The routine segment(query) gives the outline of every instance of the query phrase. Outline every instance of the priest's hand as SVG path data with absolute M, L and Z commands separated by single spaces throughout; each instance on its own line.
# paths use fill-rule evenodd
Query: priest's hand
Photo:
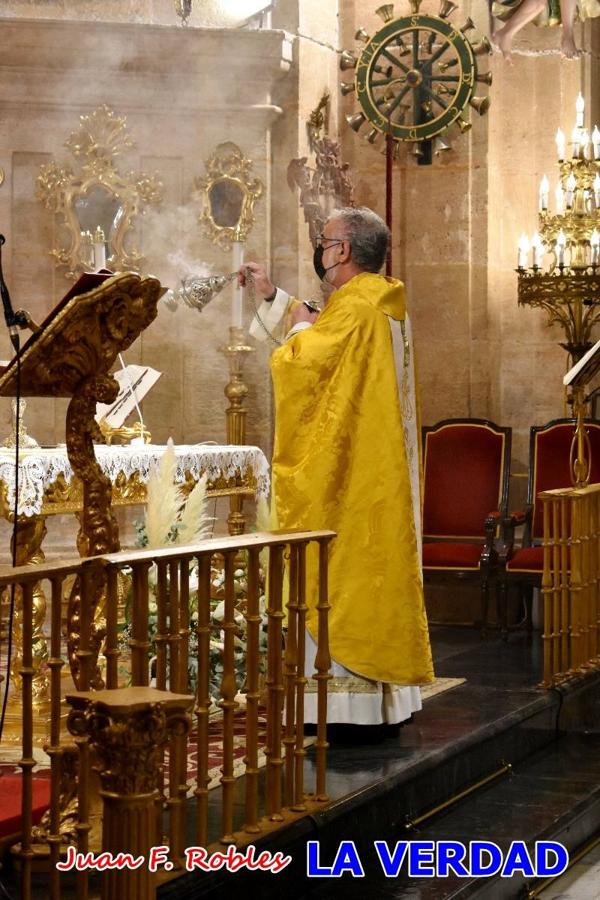
M 296 303 L 291 311 L 290 316 L 291 328 L 300 322 L 307 322 L 312 325 L 316 320 L 319 314 L 318 312 L 313 312 L 302 302 Z
M 269 277 L 265 266 L 259 263 L 251 262 L 246 262 L 240 269 L 238 273 L 238 282 L 241 287 L 247 285 L 247 270 L 249 270 L 252 274 L 257 294 L 269 299 L 273 299 L 276 291 L 276 287 L 272 282 Z

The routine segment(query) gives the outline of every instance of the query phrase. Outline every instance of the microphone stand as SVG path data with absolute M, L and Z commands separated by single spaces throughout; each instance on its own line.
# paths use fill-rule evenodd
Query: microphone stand
M 0 234 L 0 294 L 4 311 L 5 321 L 9 332 L 10 338 L 16 353 L 18 354 L 20 347 L 20 340 L 18 329 L 29 328 L 31 324 L 29 316 L 22 310 L 14 311 L 7 286 L 4 279 L 2 267 L 1 247 L 5 244 L 5 239 L 4 235 Z
M 16 404 L 15 413 L 16 417 L 15 440 L 15 493 L 13 515 L 12 544 L 12 567 L 16 567 L 17 559 L 18 515 L 19 487 L 19 430 L 21 385 L 20 346 L 19 328 L 31 327 L 31 321 L 29 315 L 21 310 L 14 312 L 7 285 L 5 282 L 2 267 L 1 248 L 5 241 L 5 236 L 0 234 L 0 294 L 4 310 L 5 320 L 16 355 Z M 15 581 L 11 585 L 8 626 L 7 654 L 6 669 L 6 682 L 0 715 L 0 739 L 1 741 L 6 712 L 10 684 L 15 606 Z

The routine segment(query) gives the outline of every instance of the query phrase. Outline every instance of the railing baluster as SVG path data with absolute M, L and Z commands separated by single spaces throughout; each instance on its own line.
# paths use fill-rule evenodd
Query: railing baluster
M 22 745 L 23 754 L 19 764 L 22 770 L 22 836 L 20 856 L 22 863 L 22 900 L 31 900 L 32 859 L 33 855 L 31 841 L 32 817 L 32 770 L 35 763 L 33 756 L 33 678 L 34 674 L 33 657 L 33 582 L 26 581 L 21 585 L 22 629 L 23 639 L 21 676 L 22 682 L 22 702 L 23 706 L 22 719 L 23 724 Z
M 563 574 L 560 563 L 560 554 L 561 550 L 560 541 L 560 500 L 555 498 L 552 502 L 552 571 L 553 577 L 552 600 L 552 662 L 553 672 L 560 671 L 560 607 L 561 585 L 563 578 Z
M 318 718 L 316 752 L 316 799 L 325 802 L 328 798 L 326 791 L 326 753 L 328 745 L 326 737 L 327 697 L 327 683 L 330 678 L 331 657 L 329 651 L 328 626 L 328 612 L 330 608 L 328 600 L 328 557 L 329 541 L 321 539 L 318 543 L 319 549 L 319 601 L 317 605 L 318 617 L 318 641 L 315 662 L 317 686 L 317 698 Z
M 259 549 L 253 548 L 248 551 L 246 620 L 247 624 L 246 713 L 246 753 L 245 757 L 246 773 L 245 823 L 244 830 L 251 834 L 259 833 L 261 829 L 258 824 L 258 720 L 260 695 L 259 684 L 259 643 L 260 639 L 259 580 Z
M 306 753 L 304 746 L 304 700 L 307 681 L 305 668 L 306 624 L 306 616 L 308 608 L 306 601 L 306 541 L 297 545 L 298 558 L 297 581 L 297 659 L 295 688 L 296 692 L 296 744 L 294 753 L 295 759 L 295 769 L 293 811 L 304 811 L 306 807 L 304 792 L 304 764 Z
M 195 794 L 197 801 L 196 812 L 197 818 L 196 838 L 198 846 L 206 846 L 208 842 L 208 787 L 209 721 L 210 695 L 209 688 L 210 630 L 211 562 L 210 553 L 203 553 L 198 558 L 198 619 L 197 632 L 198 640 L 196 712 L 197 730 L 196 744 L 197 754 L 197 783 Z
M 551 518 L 551 499 L 543 497 L 543 531 L 544 535 L 543 546 L 543 559 L 542 592 L 544 612 L 543 651 L 544 660 L 543 671 L 543 683 L 545 687 L 550 687 L 553 681 L 552 650 L 552 635 L 553 631 L 552 612 L 552 594 L 554 580 L 552 570 L 553 549 L 552 542 L 553 538 L 550 530 Z
M 62 752 L 61 746 L 61 672 L 63 665 L 61 654 L 62 578 L 58 576 L 51 578 L 51 611 L 50 658 L 48 663 L 50 670 L 50 745 L 47 750 L 51 761 L 50 794 L 50 826 L 47 839 L 50 849 L 49 871 L 50 875 L 50 900 L 60 900 L 60 873 L 55 867 L 60 858 L 61 836 L 59 832 L 60 818 L 59 802 Z
M 118 662 L 119 658 L 118 641 L 118 607 L 119 603 L 118 586 L 119 571 L 117 566 L 111 566 L 107 568 L 106 595 L 106 639 L 105 646 L 106 668 L 106 685 L 109 689 L 118 687 Z
M 179 654 L 180 680 L 177 690 L 182 693 L 187 693 L 188 685 L 189 646 L 190 624 L 189 560 L 185 558 L 180 561 L 179 567 L 180 583 L 180 588 L 179 607 L 180 611 L 179 622 Z
M 131 654 L 131 673 L 133 686 L 149 686 L 149 662 L 148 651 L 150 646 L 149 639 L 149 631 L 148 608 L 149 601 L 148 584 L 148 575 L 149 563 L 134 563 L 132 570 L 133 577 L 132 634 L 130 642 Z
M 296 743 L 296 711 L 295 704 L 296 676 L 298 661 L 298 550 L 297 545 L 291 545 L 289 559 L 289 598 L 287 606 L 287 636 L 285 644 L 284 669 L 285 711 L 285 721 L 283 738 L 285 761 L 285 796 L 284 801 L 287 806 L 291 806 L 294 801 L 294 791 L 295 761 L 294 754 Z
M 581 621 L 582 625 L 582 666 L 589 668 L 590 650 L 589 632 L 590 616 L 590 591 L 589 587 L 590 577 L 590 531 L 588 494 L 586 493 L 581 496 L 580 504 L 581 508 L 581 535 L 582 551 L 581 555 L 582 565 Z
M 574 492 L 571 501 L 571 569 L 570 592 L 571 626 L 570 644 L 571 648 L 571 674 L 575 674 L 582 661 L 581 618 L 582 572 L 581 517 L 581 511 L 580 496 Z
M 186 737 L 176 734 L 170 738 L 169 749 L 169 797 L 168 801 L 170 828 L 170 858 L 176 868 L 181 868 L 184 847 L 186 775 L 182 770 L 187 765 L 183 753 L 186 743 Z M 169 634 L 170 656 L 169 690 L 174 693 L 179 693 L 183 678 L 182 664 L 180 622 L 181 618 L 180 591 L 180 562 L 174 559 L 169 562 Z
M 282 631 L 283 545 L 270 546 L 269 557 L 269 584 L 267 613 L 268 617 L 268 643 L 267 690 L 267 745 L 266 749 L 267 765 L 266 783 L 267 787 L 266 807 L 269 818 L 273 821 L 282 821 L 281 772 L 283 761 L 281 755 L 281 735 L 283 696 L 282 665 Z
M 157 564 L 157 617 L 156 650 L 156 687 L 161 690 L 166 690 L 167 682 L 167 644 L 168 640 L 167 627 L 167 612 L 168 598 L 167 575 L 167 563 L 163 560 L 159 560 Z
M 180 681 L 180 645 L 179 622 L 180 615 L 179 598 L 179 592 L 178 565 L 173 559 L 169 564 L 169 626 L 170 666 L 169 689 L 174 692 L 177 692 Z
M 90 649 L 92 620 L 91 609 L 96 592 L 94 575 L 95 569 L 93 561 L 83 561 L 81 572 L 81 626 L 79 659 L 80 663 L 80 690 L 87 692 L 90 688 L 92 653 Z M 76 827 L 78 852 L 85 854 L 89 849 L 90 773 L 90 750 L 87 736 L 82 734 L 73 738 L 78 748 L 78 815 Z M 76 887 L 78 900 L 88 900 L 88 891 L 89 881 L 88 870 L 76 871 Z
M 175 671 L 171 673 L 170 690 L 176 693 L 187 694 L 188 690 L 189 597 L 189 560 L 185 558 L 170 564 L 171 606 L 171 634 L 176 636 L 177 640 L 174 653 L 177 663 Z M 187 789 L 187 734 L 174 733 L 170 741 L 170 776 L 170 793 L 169 802 L 171 826 L 171 858 L 179 867 L 183 857 L 185 826 L 185 800 Z
M 592 496 L 592 570 L 593 574 L 592 579 L 592 594 L 591 617 L 592 622 L 591 631 L 592 635 L 591 650 L 592 658 L 598 663 L 599 638 L 598 627 L 599 598 L 600 558 L 600 533 L 599 526 L 600 518 L 599 511 L 600 492 L 595 491 Z
M 564 497 L 560 497 L 560 561 L 561 595 L 560 638 L 561 646 L 559 672 L 566 672 L 569 667 L 569 641 L 570 629 L 569 606 L 569 582 L 570 576 L 568 518 L 568 500 Z
M 222 843 L 233 843 L 233 804 L 235 779 L 233 773 L 235 699 L 236 687 L 234 661 L 236 624 L 235 623 L 235 588 L 234 584 L 235 550 L 225 553 L 225 591 L 224 614 L 222 624 L 224 649 L 222 654 L 223 668 L 220 705 L 223 711 L 223 762 L 221 782 L 222 788 L 222 835 L 220 839 Z

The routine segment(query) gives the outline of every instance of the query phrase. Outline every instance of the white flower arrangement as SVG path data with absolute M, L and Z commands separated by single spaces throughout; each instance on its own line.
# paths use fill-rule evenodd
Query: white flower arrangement
M 136 523 L 139 547 L 152 548 L 195 543 L 210 536 L 214 519 L 207 517 L 206 476 L 198 482 L 186 500 L 174 481 L 176 462 L 172 441 L 170 439 L 157 471 L 151 475 L 148 484 L 148 501 L 144 521 Z M 223 633 L 225 574 L 222 567 L 212 566 L 211 583 L 213 590 L 210 619 L 212 635 L 210 641 L 210 693 L 214 704 L 219 699 L 222 673 Z M 247 630 L 244 613 L 247 596 L 246 556 L 243 552 L 240 557 L 244 562 L 235 569 L 233 574 L 236 609 L 234 616 L 236 631 L 234 639 L 234 667 L 238 692 L 243 691 L 246 679 Z M 196 562 L 190 565 L 189 585 L 190 591 L 190 633 L 189 640 L 188 689 L 195 693 L 198 673 L 197 607 L 198 571 Z M 148 607 L 149 629 L 149 660 L 155 659 L 158 616 L 156 568 L 150 569 L 148 581 L 150 594 Z M 265 599 L 263 593 L 259 600 L 261 623 L 259 631 L 259 652 L 262 661 L 265 657 L 267 644 Z M 121 637 L 121 646 L 125 649 L 131 636 L 131 603 L 126 603 L 126 620 Z M 261 584 L 265 584 L 262 567 L 260 571 Z

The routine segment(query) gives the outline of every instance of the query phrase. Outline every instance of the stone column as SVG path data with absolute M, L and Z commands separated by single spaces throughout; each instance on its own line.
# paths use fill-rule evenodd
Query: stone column
M 128 853 L 135 857 L 143 856 L 144 860 L 140 868 L 106 869 L 102 877 L 102 900 L 154 900 L 156 887 L 155 876 L 148 869 L 149 848 L 162 843 L 159 813 L 157 806 L 160 768 L 165 746 L 172 735 L 188 733 L 190 722 L 188 711 L 193 705 L 193 697 L 144 687 L 131 687 L 122 689 L 72 693 L 65 698 L 72 707 L 68 721 L 68 729 L 76 736 L 87 736 L 100 764 L 101 794 L 103 801 L 102 851 L 113 855 Z

